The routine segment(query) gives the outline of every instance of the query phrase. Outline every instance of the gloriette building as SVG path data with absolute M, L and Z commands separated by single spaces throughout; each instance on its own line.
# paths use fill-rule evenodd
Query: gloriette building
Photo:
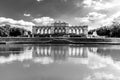
M 38 35 L 48 35 L 54 37 L 58 37 L 61 36 L 59 37 L 64 36 L 71 36 L 71 35 L 75 36 L 86 35 L 87 37 L 88 31 L 88 26 L 69 26 L 69 24 L 65 22 L 58 21 L 53 23 L 52 22 L 51 26 L 33 26 L 32 31 L 33 36 Z

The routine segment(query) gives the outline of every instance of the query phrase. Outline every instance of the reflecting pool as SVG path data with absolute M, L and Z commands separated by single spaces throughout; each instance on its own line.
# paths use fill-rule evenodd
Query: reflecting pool
M 0 80 L 120 80 L 120 46 L 118 45 L 0 45 Z

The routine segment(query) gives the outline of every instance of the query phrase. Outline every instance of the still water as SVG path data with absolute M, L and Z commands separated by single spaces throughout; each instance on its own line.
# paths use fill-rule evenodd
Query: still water
M 120 46 L 118 45 L 0 45 L 0 80 L 120 80 Z

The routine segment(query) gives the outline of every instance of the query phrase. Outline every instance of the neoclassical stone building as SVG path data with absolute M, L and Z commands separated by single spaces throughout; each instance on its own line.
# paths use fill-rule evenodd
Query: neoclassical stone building
M 88 26 L 69 26 L 69 24 L 65 22 L 58 21 L 53 23 L 52 22 L 51 26 L 33 26 L 32 30 L 32 34 L 35 35 L 35 34 L 44 35 L 54 35 L 59 36 L 70 35 L 75 34 L 73 35 L 78 35 L 82 34 L 87 35 L 88 33 Z

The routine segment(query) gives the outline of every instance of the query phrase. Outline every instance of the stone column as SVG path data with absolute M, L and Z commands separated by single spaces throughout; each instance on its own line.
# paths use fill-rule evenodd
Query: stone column
M 78 27 L 78 35 L 80 35 L 80 31 Z
M 41 36 L 41 28 L 39 28 L 39 33 Z
M 39 29 L 36 29 L 36 31 L 37 33 L 35 34 L 39 34 Z
M 55 27 L 51 26 L 51 34 L 54 34 L 54 28 Z
M 43 30 L 43 34 L 47 34 L 46 33 L 45 31 L 46 31 L 44 27 Z
M 71 28 L 71 32 L 73 35 L 74 31 L 74 30 L 75 29 Z
M 81 28 L 79 28 L 79 36 L 81 33 Z
M 49 28 L 45 28 L 47 29 L 47 34 L 49 34 Z
M 52 29 L 48 28 L 48 34 L 51 34 L 51 30 Z
M 83 32 L 87 37 L 88 33 L 88 26 L 83 26 Z
M 82 26 L 81 31 L 81 33 L 84 34 L 84 28 Z
M 46 28 L 44 28 L 44 34 L 46 34 Z
M 75 33 L 77 36 L 77 28 L 75 28 Z
M 32 29 L 32 37 L 36 37 L 33 35 L 37 34 L 37 30 L 36 32 L 37 27 L 35 26 L 33 26 Z
M 72 33 L 76 34 L 76 29 L 74 27 L 73 30 L 74 32 Z
M 79 35 L 79 28 L 75 29 L 77 30 L 77 35 Z
M 68 34 L 71 33 L 71 28 L 66 28 L 68 29 L 67 32 Z
M 68 34 L 69 34 L 69 30 L 70 30 L 69 26 L 67 26 L 66 29 L 65 33 Z

